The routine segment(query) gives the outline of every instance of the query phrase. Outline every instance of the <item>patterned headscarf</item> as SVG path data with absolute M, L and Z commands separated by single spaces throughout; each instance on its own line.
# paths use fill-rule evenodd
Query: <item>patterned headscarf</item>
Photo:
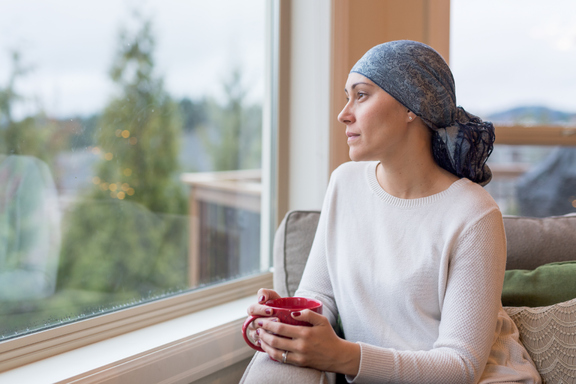
M 484 186 L 491 180 L 492 174 L 486 163 L 487 158 L 491 154 L 495 137 L 493 124 L 489 122 L 485 122 L 456 105 L 455 86 L 452 74 L 447 64 L 435 50 L 425 44 L 413 41 L 403 40 L 389 42 L 373 47 L 355 64 L 351 71 L 365 76 L 422 119 L 427 126 L 433 131 L 432 144 L 433 155 L 437 163 L 443 168 L 459 177 L 465 177 Z

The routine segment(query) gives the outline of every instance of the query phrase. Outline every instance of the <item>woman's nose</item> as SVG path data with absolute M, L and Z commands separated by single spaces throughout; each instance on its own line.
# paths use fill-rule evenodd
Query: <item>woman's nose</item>
M 350 110 L 349 103 L 347 103 L 339 114 L 338 117 L 339 122 L 340 122 L 344 124 L 349 124 L 353 122 L 353 115 Z

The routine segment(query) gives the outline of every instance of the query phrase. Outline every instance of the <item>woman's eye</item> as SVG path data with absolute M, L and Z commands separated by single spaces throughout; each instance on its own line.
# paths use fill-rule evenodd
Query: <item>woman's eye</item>
M 365 93 L 361 93 L 361 92 L 357 94 L 357 98 L 360 99 L 365 96 L 367 95 Z

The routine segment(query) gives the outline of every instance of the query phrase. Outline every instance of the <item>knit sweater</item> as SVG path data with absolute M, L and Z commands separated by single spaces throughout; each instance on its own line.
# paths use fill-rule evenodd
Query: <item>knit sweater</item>
M 318 299 L 324 303 L 324 314 L 334 326 L 338 313 L 341 317 L 345 339 L 360 344 L 361 354 L 359 373 L 354 377 L 347 376 L 348 382 L 415 383 L 468 383 L 515 382 L 538 383 L 540 378 L 531 359 L 519 341 L 517 328 L 503 310 L 500 299 L 506 260 L 506 242 L 501 213 L 493 199 L 483 188 L 467 179 L 459 179 L 443 192 L 419 199 L 399 199 L 385 192 L 376 179 L 376 162 L 351 162 L 340 166 L 331 177 L 314 242 L 299 288 L 295 295 Z

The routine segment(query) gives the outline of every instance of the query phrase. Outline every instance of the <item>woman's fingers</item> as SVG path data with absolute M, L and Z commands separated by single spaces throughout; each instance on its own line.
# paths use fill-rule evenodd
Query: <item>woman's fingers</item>
M 291 313 L 292 318 L 296 320 L 301 321 L 307 322 L 315 326 L 325 325 L 329 322 L 326 317 L 315 312 L 310 310 L 304 310 L 302 311 L 296 311 Z
M 280 298 L 279 294 L 272 290 L 261 288 L 258 292 L 257 297 L 258 295 L 258 304 L 253 304 L 249 306 L 247 311 L 248 315 L 271 316 L 274 314 L 274 310 L 268 306 L 262 305 L 269 300 Z
M 281 297 L 278 293 L 273 290 L 261 288 L 259 290 L 257 295 L 259 304 L 262 304 L 269 300 L 273 300 Z

